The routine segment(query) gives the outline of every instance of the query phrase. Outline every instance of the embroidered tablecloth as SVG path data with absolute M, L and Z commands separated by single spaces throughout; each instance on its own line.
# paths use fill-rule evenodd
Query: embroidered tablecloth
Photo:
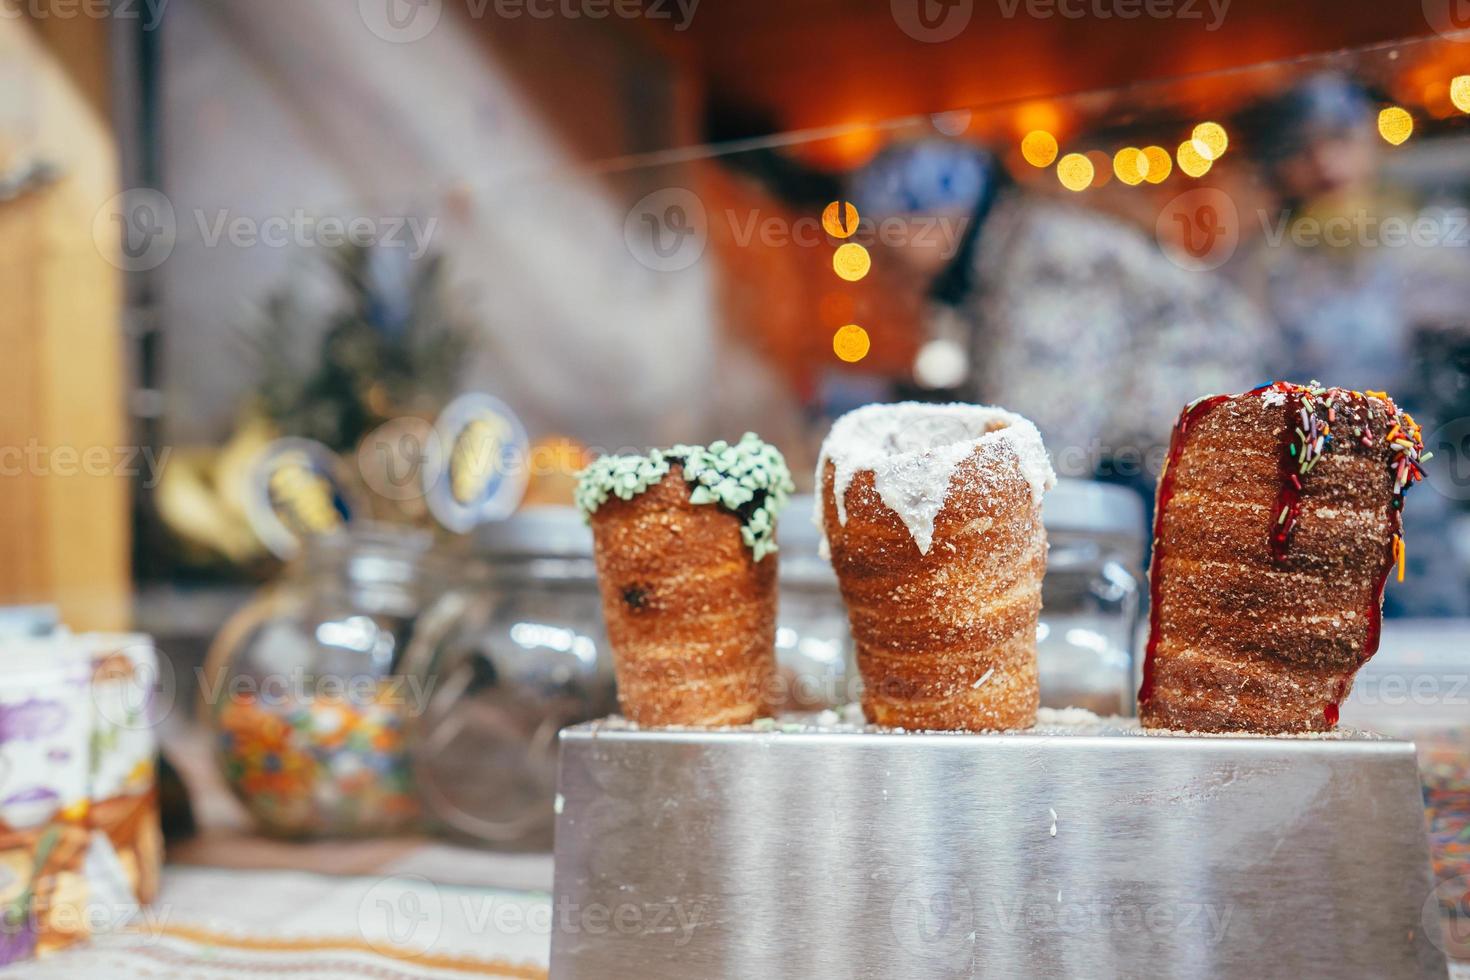
M 195 868 L 167 869 L 159 901 L 135 918 L 127 928 L 35 962 L 22 963 L 0 971 L 0 980 L 74 980 L 79 977 L 105 977 L 111 980 L 247 980 L 288 977 L 319 980 L 463 980 L 483 977 L 535 980 L 546 977 L 552 904 L 546 893 L 446 886 L 409 872 L 359 877 L 334 877 L 285 871 L 237 871 Z

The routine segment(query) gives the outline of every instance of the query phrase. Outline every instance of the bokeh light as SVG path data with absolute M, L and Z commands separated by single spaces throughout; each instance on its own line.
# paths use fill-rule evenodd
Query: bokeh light
M 964 347 L 956 341 L 946 338 L 936 338 L 925 343 L 917 353 L 913 368 L 914 379 L 921 386 L 928 389 L 942 389 L 958 387 L 969 374 L 969 359 Z
M 1462 75 L 1454 78 L 1450 84 L 1450 98 L 1455 107 L 1464 113 L 1470 113 L 1470 75 Z
M 1221 158 L 1224 154 L 1229 144 L 1228 134 L 1223 126 L 1217 122 L 1207 121 L 1197 125 L 1191 133 L 1191 142 L 1196 153 L 1206 161 L 1212 162 Z
M 1200 153 L 1195 140 L 1191 139 L 1181 143 L 1176 154 L 1180 171 L 1192 178 L 1198 178 L 1208 173 L 1212 166 L 1212 160 L 1204 156 Z
M 849 363 L 856 363 L 866 357 L 870 349 L 870 339 L 866 331 L 858 324 L 847 324 L 837 330 L 833 338 L 833 350 L 838 358 Z
M 1147 168 L 1145 174 L 1145 179 L 1154 184 L 1160 184 L 1169 176 L 1173 168 L 1172 156 L 1161 146 L 1151 145 L 1141 151 L 1147 162 Z
M 838 247 L 833 256 L 833 270 L 843 280 L 854 282 L 862 279 L 869 273 L 871 261 L 868 251 L 860 244 L 849 242 Z
M 1051 133 L 1044 130 L 1032 130 L 1021 140 L 1021 150 L 1023 158 L 1034 167 L 1043 168 L 1050 166 L 1057 156 L 1059 150 L 1057 141 Z
M 1093 163 L 1082 153 L 1069 153 L 1057 163 L 1057 176 L 1062 185 L 1071 191 L 1083 191 L 1091 185 L 1094 175 Z
M 1027 102 L 1017 109 L 1015 120 L 1015 132 L 1023 133 L 1035 130 L 1043 130 L 1053 133 L 1059 132 L 1064 123 L 1064 119 L 1058 105 L 1047 101 Z
M 1147 175 L 1149 167 L 1148 159 L 1141 150 L 1135 147 L 1126 147 L 1117 151 L 1113 159 L 1113 166 L 1114 172 L 1118 179 L 1129 186 L 1135 186 L 1143 182 Z
M 850 202 L 841 202 L 833 201 L 827 205 L 822 214 L 822 224 L 825 231 L 833 237 L 840 239 L 850 237 L 856 230 L 860 216 L 855 206 Z M 841 213 L 845 216 L 845 227 L 839 220 L 839 203 L 845 204 Z
M 1111 159 L 1108 154 L 1100 150 L 1089 150 L 1085 155 L 1092 164 L 1094 169 L 1094 175 L 1092 187 L 1096 188 L 1104 186 L 1112 180 L 1113 176 L 1111 165 Z
M 972 112 L 967 109 L 956 109 L 931 115 L 931 122 L 937 131 L 947 136 L 956 137 L 962 135 L 969 127 L 972 120 Z
M 1413 118 L 1407 110 L 1397 106 L 1391 106 L 1379 112 L 1378 121 L 1378 130 L 1383 139 L 1393 145 L 1400 145 L 1409 139 L 1412 134 L 1414 126 Z
M 880 132 L 874 127 L 866 124 L 856 124 L 846 128 L 832 139 L 826 142 L 830 148 L 829 152 L 845 164 L 846 169 L 852 169 L 865 163 L 875 155 L 881 144 Z

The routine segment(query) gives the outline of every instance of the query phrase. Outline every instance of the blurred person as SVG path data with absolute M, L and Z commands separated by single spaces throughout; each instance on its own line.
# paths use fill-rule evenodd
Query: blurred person
M 1257 297 L 1280 330 L 1289 376 L 1364 390 L 1379 389 L 1397 393 L 1411 410 L 1416 381 L 1411 370 L 1415 330 L 1463 326 L 1468 265 L 1464 248 L 1452 249 L 1453 217 L 1446 211 L 1416 208 L 1410 196 L 1384 182 L 1381 172 L 1382 143 L 1375 128 L 1376 106 L 1366 91 L 1348 78 L 1331 74 L 1314 76 L 1276 96 L 1261 101 L 1242 114 L 1240 133 L 1278 204 L 1277 211 L 1260 213 L 1261 237 L 1233 271 L 1246 290 Z
M 1432 384 L 1423 371 L 1428 350 L 1464 346 L 1470 298 L 1470 251 L 1464 247 L 1464 209 L 1419 208 L 1409 194 L 1384 180 L 1381 164 L 1385 146 L 1375 130 L 1377 106 L 1363 86 L 1339 74 L 1318 74 L 1255 104 L 1241 115 L 1239 133 L 1277 204 L 1276 212 L 1261 212 L 1261 236 L 1230 272 L 1260 303 L 1277 327 L 1285 359 L 1274 375 L 1365 390 L 1386 390 L 1421 422 L 1426 432 L 1464 411 L 1429 396 L 1445 386 Z M 1404 516 L 1414 588 L 1389 591 L 1387 607 L 1392 614 L 1461 614 L 1470 613 L 1470 591 L 1449 530 L 1455 515 L 1453 503 L 1431 489 L 1419 492 Z
M 1201 395 L 1247 389 L 1260 381 L 1269 362 L 1266 323 L 1237 291 L 1214 275 L 1176 267 L 1145 233 L 1075 202 L 1054 200 L 1018 187 L 994 155 L 975 145 L 937 138 L 889 146 L 852 179 L 852 196 L 861 216 L 884 225 L 899 222 L 912 234 L 883 236 L 897 244 L 891 255 L 926 292 L 928 335 L 952 350 L 953 396 L 1006 406 L 1031 418 L 1041 430 L 1060 473 L 1130 484 L 1149 498 L 1180 408 Z M 946 234 L 923 233 L 937 220 Z

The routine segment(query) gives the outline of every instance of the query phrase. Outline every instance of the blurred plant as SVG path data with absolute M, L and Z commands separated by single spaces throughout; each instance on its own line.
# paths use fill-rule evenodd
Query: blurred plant
M 471 331 L 450 309 L 444 258 L 435 252 L 413 262 L 403 250 L 348 245 L 327 254 L 341 304 L 324 315 L 309 308 L 298 288 L 286 287 L 265 299 L 263 323 L 249 338 L 260 365 L 258 408 L 282 434 L 315 439 L 340 452 L 350 452 L 374 427 L 400 415 L 431 414 L 452 394 L 471 345 Z M 316 349 L 303 350 L 302 337 L 320 337 Z
M 317 440 L 350 458 L 365 437 L 389 420 L 410 417 L 430 421 L 456 391 L 460 370 L 472 348 L 472 329 L 452 312 L 445 262 L 437 253 L 412 262 L 403 249 L 346 246 L 325 253 L 326 282 L 303 274 L 265 299 L 259 321 L 244 331 L 244 342 L 259 374 L 256 389 L 232 436 L 220 447 L 181 447 L 174 453 L 153 498 L 163 523 L 172 536 L 171 555 L 195 575 L 214 568 L 233 578 L 242 570 L 266 575 L 274 567 L 248 519 L 249 475 L 260 453 L 276 438 L 293 435 Z M 420 497 L 391 500 L 370 494 L 373 519 L 425 524 L 429 517 Z M 406 471 L 418 460 L 382 462 Z

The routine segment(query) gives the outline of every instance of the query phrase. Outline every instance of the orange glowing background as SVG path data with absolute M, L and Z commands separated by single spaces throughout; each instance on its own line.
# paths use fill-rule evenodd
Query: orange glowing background
M 904 34 L 887 0 L 805 0 L 797 5 L 706 0 L 680 30 L 672 19 L 639 18 L 622 23 L 649 36 L 690 71 L 695 90 L 765 121 L 766 132 L 862 123 L 1015 100 L 1022 107 L 1004 141 L 1015 144 L 1031 129 L 1045 129 L 1057 137 L 1065 154 L 1075 127 L 1066 110 L 1051 103 L 1056 94 L 1108 89 L 1147 80 L 1184 76 L 1431 34 L 1419 3 L 1344 3 L 1339 0 L 1233 0 L 1223 17 L 1110 19 L 1026 16 L 1026 6 L 973 2 L 964 30 L 944 43 L 927 43 Z M 816 149 L 834 162 L 859 163 L 878 148 L 877 134 L 859 126 Z M 1229 95 L 1229 79 L 1202 77 L 1193 83 L 1193 96 Z

